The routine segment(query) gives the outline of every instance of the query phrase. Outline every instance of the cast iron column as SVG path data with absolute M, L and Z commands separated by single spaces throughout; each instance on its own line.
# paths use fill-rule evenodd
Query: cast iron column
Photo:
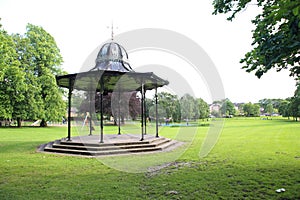
M 101 87 L 100 92 L 100 143 L 101 143 L 105 142 L 103 140 L 103 98 L 104 88 L 103 79 L 101 76 L 100 82 L 101 86 L 99 87 Z
M 120 114 L 121 116 L 120 107 L 120 100 L 121 102 L 120 97 L 120 88 L 119 86 L 118 97 L 118 135 L 122 134 L 121 133 L 120 122 L 121 118 Z
M 142 81 L 141 90 L 141 132 L 142 130 L 141 135 L 141 140 L 139 141 L 143 141 L 144 139 L 144 127 L 143 129 L 144 121 L 144 94 L 143 96 L 144 92 L 144 84 Z
M 71 141 L 71 100 L 72 92 L 72 88 L 71 83 L 72 85 L 71 77 L 69 80 L 69 85 L 68 100 L 68 132 L 67 141 Z
M 89 94 L 89 136 L 93 135 L 92 134 L 92 91 L 90 91 Z
M 144 134 L 146 135 L 147 134 L 146 127 L 146 120 L 147 122 L 146 117 L 147 119 L 146 114 L 146 95 L 145 97 L 146 90 L 144 90 L 144 95 L 143 93 L 144 97 Z
M 100 143 L 103 143 L 103 92 L 100 92 Z
M 157 91 L 157 87 L 156 85 L 155 92 L 155 107 L 156 121 L 156 137 L 159 137 L 158 132 L 158 98 Z

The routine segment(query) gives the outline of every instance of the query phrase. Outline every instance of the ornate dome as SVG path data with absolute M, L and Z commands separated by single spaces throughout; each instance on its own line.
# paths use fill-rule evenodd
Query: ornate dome
M 128 55 L 126 51 L 122 46 L 115 42 L 111 42 L 103 45 L 100 50 L 97 56 L 96 60 L 96 64 L 94 68 L 90 71 L 99 70 L 104 70 L 117 71 L 124 72 L 133 71 L 128 61 Z

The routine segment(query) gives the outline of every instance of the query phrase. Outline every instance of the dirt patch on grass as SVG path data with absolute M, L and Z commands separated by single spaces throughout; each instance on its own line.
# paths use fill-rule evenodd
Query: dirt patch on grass
M 148 177 L 152 177 L 156 175 L 158 175 L 164 173 L 171 173 L 172 171 L 176 171 L 182 168 L 186 167 L 193 168 L 200 165 L 201 164 L 208 164 L 205 162 L 186 162 L 182 162 L 174 161 L 176 162 L 165 163 L 161 165 L 150 167 L 148 169 L 146 173 L 147 178 Z

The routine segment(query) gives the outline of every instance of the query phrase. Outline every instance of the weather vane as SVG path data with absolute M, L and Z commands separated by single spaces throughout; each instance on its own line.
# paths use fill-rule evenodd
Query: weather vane
M 114 30 L 113 21 L 111 25 L 112 26 L 107 26 L 107 28 L 111 28 L 111 39 L 113 42 L 114 38 Z M 115 27 L 116 29 L 119 27 Z

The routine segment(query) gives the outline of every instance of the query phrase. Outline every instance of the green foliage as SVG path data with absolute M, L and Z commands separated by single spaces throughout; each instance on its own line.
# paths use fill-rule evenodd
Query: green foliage
M 290 0 L 275 0 L 271 1 L 263 0 L 258 0 L 256 5 L 262 8 L 262 13 L 257 15 L 255 19 L 251 21 L 256 27 L 253 33 L 253 49 L 244 55 L 246 56 L 240 62 L 245 64 L 243 68 L 248 72 L 255 71 L 255 75 L 259 78 L 265 73 L 274 67 L 278 71 L 285 69 L 290 69 L 290 76 L 294 76 L 296 78 L 300 76 L 300 66 L 299 68 L 300 58 L 299 52 L 300 46 L 300 1 Z M 244 11 L 250 4 L 251 0 L 240 0 L 236 1 L 230 0 L 213 0 L 214 10 L 213 14 L 226 13 L 231 13 L 227 20 L 232 20 L 238 12 Z
M 211 114 L 216 117 L 234 116 L 236 114 L 236 110 L 234 105 L 227 97 L 226 99 L 218 100 L 213 102 L 213 104 L 215 104 L 220 106 L 220 110 L 219 111 L 213 110 Z
M 183 97 L 182 96 L 180 100 L 181 112 L 181 116 L 183 119 L 187 119 L 188 120 L 193 118 L 194 116 L 194 112 L 192 111 L 195 111 L 194 100 L 194 99 L 191 95 L 187 94 L 186 93 Z
M 210 113 L 209 106 L 202 98 L 198 98 L 196 99 L 195 100 L 196 103 L 194 104 L 198 107 L 196 109 L 198 110 L 199 116 L 195 116 L 196 118 L 201 119 L 205 119 L 209 117 L 209 111 Z
M 162 93 L 158 93 L 158 105 L 160 109 L 161 114 L 160 112 L 161 117 L 170 118 L 171 118 L 175 121 L 180 121 L 181 112 L 180 107 L 180 106 L 177 95 L 175 95 L 165 92 L 160 92 Z M 154 103 L 154 100 L 153 101 Z
M 32 47 L 29 42 L 28 38 L 22 36 L 18 34 L 13 34 L 12 37 L 14 41 L 16 48 L 17 53 L 18 51 L 18 59 L 20 63 L 20 68 L 25 74 L 25 79 L 23 83 L 28 87 L 23 91 L 25 98 L 14 109 L 19 113 L 20 117 L 19 119 L 30 119 L 34 120 L 39 118 L 41 113 L 43 112 L 43 103 L 40 94 L 41 88 L 38 82 L 38 78 L 34 72 L 34 64 L 30 54 Z M 12 117 L 15 118 L 15 116 Z
M 0 108 L 0 118 L 12 119 L 13 117 L 18 118 L 22 117 L 22 115 L 17 108 L 25 98 L 24 94 L 25 94 L 27 87 L 28 86 L 24 83 L 25 79 L 25 72 L 20 69 L 20 63 L 18 59 L 18 54 L 13 40 L 11 36 L 7 34 L 4 30 L 0 30 L 0 39 L 1 43 L 0 48 L 0 100 L 1 103 Z
M 208 118 L 209 114 L 209 107 L 208 105 L 203 99 L 199 98 L 195 98 L 187 94 L 186 94 L 182 97 L 179 99 L 177 95 L 173 95 L 169 93 L 165 92 L 160 92 L 162 93 L 158 93 L 158 113 L 161 119 L 162 118 L 171 118 L 175 122 L 179 122 L 183 119 L 203 119 Z M 154 98 L 152 99 L 146 99 L 147 108 L 146 113 L 149 113 L 149 116 L 155 117 L 155 100 Z
M 290 103 L 291 102 L 287 100 L 283 100 L 280 105 L 279 108 L 279 110 L 278 110 L 280 114 L 284 117 L 288 117 L 291 116 L 290 113 L 290 108 L 289 110 Z
M 272 104 L 268 104 L 266 107 L 265 113 L 266 112 L 271 115 L 272 115 L 272 114 L 274 110 L 274 109 Z
M 259 116 L 260 114 L 260 105 L 258 104 L 253 104 L 250 102 L 243 105 L 243 111 L 245 115 L 246 116 L 251 117 L 255 116 Z
M 211 110 L 211 115 L 218 118 L 221 118 L 222 116 L 220 111 L 213 110 L 212 112 Z
M 26 34 L 23 36 L 19 34 L 8 35 L 4 30 L 0 29 L 0 39 L 1 43 L 0 50 L 0 100 L 1 104 L 0 109 L 0 118 L 9 119 L 16 119 L 19 127 L 21 124 L 21 120 L 28 120 L 43 119 L 43 121 L 47 121 L 60 120 L 65 113 L 66 105 L 62 98 L 63 92 L 57 88 L 55 75 L 64 73 L 60 67 L 62 60 L 59 50 L 55 42 L 54 38 L 41 27 L 28 24 Z
M 221 114 L 224 116 L 235 115 L 236 111 L 233 103 L 228 99 L 225 99 L 221 101 Z
M 26 28 L 27 28 L 27 33 L 26 31 L 25 37 L 28 38 L 30 45 L 32 48 L 30 54 L 34 64 L 35 64 L 35 73 L 39 76 L 43 76 L 44 74 L 44 68 L 46 68 L 50 70 L 54 75 L 60 74 L 64 73 L 63 72 L 60 66 L 62 64 L 63 60 L 59 50 L 53 37 L 48 33 L 41 27 L 30 24 L 28 24 Z
M 300 82 L 298 81 L 296 85 L 297 88 L 296 89 L 293 97 L 289 98 L 285 99 L 287 100 L 282 100 L 280 103 L 278 110 L 281 115 L 285 117 L 292 117 L 297 121 L 300 116 Z
M 265 99 L 267 98 L 259 100 L 259 103 L 261 107 L 265 110 L 267 110 L 267 106 L 270 104 L 272 105 L 274 109 L 279 109 L 280 106 L 282 101 L 285 101 L 282 99 Z
M 297 87 L 296 91 L 295 91 L 294 95 L 291 99 L 291 101 L 289 105 L 289 111 L 292 117 L 297 121 L 300 116 L 300 81 L 298 81 L 296 85 Z
M 27 31 L 24 37 L 28 38 L 29 43 L 32 48 L 28 49 L 27 53 L 30 60 L 32 61 L 31 65 L 34 74 L 37 78 L 37 83 L 40 87 L 39 95 L 41 96 L 42 100 L 42 109 L 40 110 L 39 117 L 46 121 L 59 120 L 65 115 L 65 111 L 66 105 L 62 98 L 62 92 L 57 88 L 56 82 L 55 75 L 64 73 L 60 67 L 63 61 L 58 48 L 54 39 L 54 38 L 41 27 L 29 24 L 27 26 Z

